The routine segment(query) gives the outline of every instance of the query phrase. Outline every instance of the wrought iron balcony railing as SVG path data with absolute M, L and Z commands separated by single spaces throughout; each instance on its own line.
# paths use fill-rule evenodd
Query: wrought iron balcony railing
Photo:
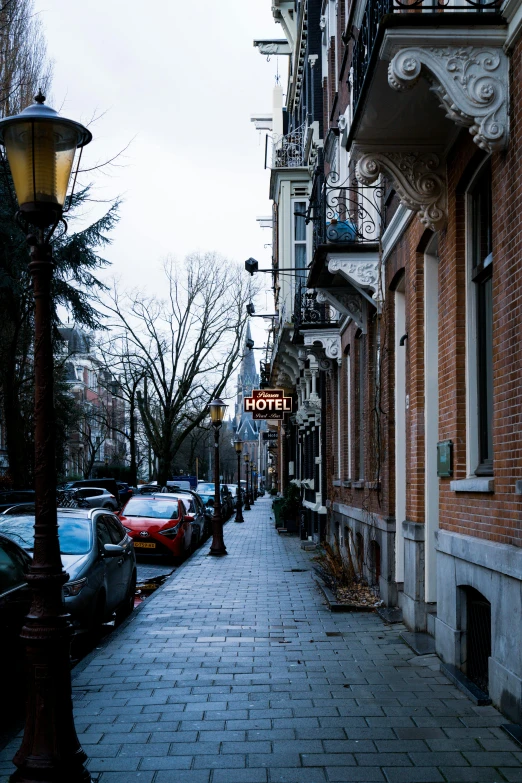
M 305 166 L 306 125 L 304 124 L 283 136 L 273 139 L 273 151 L 272 168 L 293 168 Z
M 380 44 L 380 32 L 381 24 L 385 16 L 389 14 L 413 14 L 417 13 L 428 14 L 455 14 L 464 12 L 470 15 L 499 13 L 502 0 L 368 0 L 357 39 L 354 48 L 352 64 L 353 68 L 352 95 L 354 113 L 360 99 L 366 77 Z M 408 24 L 410 20 L 405 19 L 404 23 Z
M 313 221 L 313 249 L 314 255 L 319 245 L 340 245 L 344 246 L 365 243 L 375 243 L 379 241 L 381 232 L 384 186 L 379 184 L 367 187 L 363 186 L 354 179 L 348 179 L 343 183 L 336 172 L 332 172 L 326 177 L 320 173 L 315 179 L 306 222 Z
M 307 288 L 305 284 L 300 282 L 296 289 L 294 303 L 294 312 L 293 321 L 296 328 L 332 325 L 336 323 L 335 312 L 328 303 L 321 303 L 317 302 L 317 292 L 313 289 Z

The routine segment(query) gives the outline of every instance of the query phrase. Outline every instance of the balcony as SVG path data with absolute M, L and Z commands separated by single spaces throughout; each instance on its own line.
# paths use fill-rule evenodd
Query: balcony
M 286 168 L 299 168 L 305 166 L 305 155 L 307 132 L 307 128 L 304 124 L 296 129 L 272 141 L 272 164 L 271 168 L 275 169 Z M 265 168 L 267 167 L 265 160 Z
M 378 246 L 381 228 L 381 214 L 384 190 L 381 184 L 364 187 L 353 177 L 343 181 L 336 172 L 331 172 L 326 176 L 320 173 L 314 181 L 307 222 L 313 221 L 313 257 L 322 252 L 346 251 L 351 247 L 365 245 Z
M 442 230 L 448 222 L 446 157 L 462 127 L 467 128 L 478 147 L 490 153 L 505 149 L 508 143 L 509 63 L 504 48 L 508 31 L 506 20 L 501 16 L 499 0 L 368 0 L 353 52 L 352 91 L 352 123 L 347 133 L 346 144 L 357 164 L 356 177 L 365 186 L 376 184 L 382 173 L 391 181 L 403 205 L 418 213 L 421 223 L 433 231 Z
M 323 327 L 331 327 L 337 323 L 337 313 L 333 307 L 327 302 L 319 302 L 317 298 L 317 292 L 313 289 L 308 289 L 305 284 L 299 283 L 296 289 L 294 301 L 294 310 L 293 321 L 295 329 L 295 334 L 302 329 Z
M 314 181 L 307 220 L 313 222 L 313 255 L 307 281 L 307 287 L 317 289 L 317 304 L 330 306 L 342 317 L 349 316 L 362 331 L 366 331 L 368 303 L 375 309 L 383 296 L 380 275 L 380 240 L 383 223 L 384 185 L 380 182 L 364 187 L 353 176 L 343 181 L 335 171 L 327 174 L 319 172 Z M 310 335 L 306 334 L 305 345 Z M 335 337 L 333 330 L 330 338 Z
M 391 28 L 421 26 L 425 27 L 446 25 L 467 27 L 471 25 L 494 24 L 501 21 L 499 0 L 368 0 L 355 46 L 353 55 L 352 104 L 354 113 L 356 111 L 369 74 L 375 65 L 385 30 Z

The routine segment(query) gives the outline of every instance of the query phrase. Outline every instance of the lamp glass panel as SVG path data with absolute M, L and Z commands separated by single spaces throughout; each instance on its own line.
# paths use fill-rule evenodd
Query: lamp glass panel
M 215 423 L 222 422 L 224 418 L 225 412 L 227 406 L 224 404 L 214 404 L 212 403 L 209 405 L 211 421 Z
M 18 202 L 20 206 L 27 203 L 42 202 L 63 206 L 65 199 L 75 154 L 79 139 L 77 131 L 68 125 L 57 122 L 20 122 L 7 127 L 4 134 L 6 151 L 12 175 Z
M 234 446 L 235 450 L 239 455 L 242 451 L 242 441 L 238 440 L 236 441 L 234 441 Z

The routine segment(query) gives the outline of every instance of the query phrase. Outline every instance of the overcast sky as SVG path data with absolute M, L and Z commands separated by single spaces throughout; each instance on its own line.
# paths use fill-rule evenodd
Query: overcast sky
M 108 159 L 132 142 L 117 166 L 96 178 L 96 196 L 105 200 L 123 196 L 120 222 L 113 234 L 113 244 L 104 254 L 113 263 L 109 275 L 118 277 L 124 286 L 141 288 L 162 295 L 161 261 L 170 254 L 180 259 L 193 250 L 215 250 L 227 258 L 242 262 L 252 255 L 266 268 L 270 262 L 271 231 L 259 229 L 256 217 L 270 214 L 268 171 L 264 171 L 264 138 L 249 120 L 252 113 L 271 110 L 277 60 L 268 61 L 252 46 L 253 38 L 282 37 L 282 29 L 272 21 L 271 0 L 155 0 L 149 5 L 137 0 L 91 0 L 87 3 L 66 3 L 62 0 L 34 0 L 43 25 L 50 59 L 54 61 L 52 104 L 62 113 L 87 124 L 95 114 L 106 113 L 90 127 L 95 138 L 85 151 L 81 167 Z M 271 295 L 263 293 L 256 304 L 257 310 L 274 311 Z M 253 319 L 254 338 L 259 346 L 262 340 L 261 319 Z M 280 58 L 279 67 L 285 73 L 286 58 Z M 263 274 L 265 286 L 270 278 Z

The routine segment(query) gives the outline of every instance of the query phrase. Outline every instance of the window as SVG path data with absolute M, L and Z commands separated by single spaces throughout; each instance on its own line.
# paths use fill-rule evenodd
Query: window
M 304 270 L 296 273 L 299 275 L 297 282 L 301 279 L 303 285 L 306 281 L 307 254 L 306 239 L 306 201 L 293 201 L 294 227 L 294 266 L 296 270 Z
M 103 518 L 105 523 L 107 526 L 111 540 L 112 544 L 120 544 L 125 537 L 126 534 L 124 529 L 116 519 L 111 516 L 105 515 Z
M 357 437 L 358 459 L 358 479 L 363 481 L 365 473 L 365 446 L 364 439 L 365 435 L 364 416 L 365 378 L 366 368 L 364 346 L 362 334 L 356 339 L 357 383 Z
M 337 477 L 340 478 L 342 470 L 341 465 L 341 398 L 342 400 L 341 391 L 341 374 L 340 369 L 338 366 L 336 374 L 337 379 L 336 420 L 337 418 L 336 437 L 336 468 L 335 472 Z
M 372 445 L 373 477 L 376 481 L 380 480 L 380 464 L 381 456 L 380 452 L 381 434 L 381 348 L 380 321 L 380 317 L 376 315 L 373 325 L 373 396 L 372 407 L 373 443 Z
M 111 544 L 113 543 L 108 529 L 106 525 L 103 517 L 97 519 L 96 524 L 97 539 L 98 543 L 99 550 L 103 552 L 105 544 Z
M 468 237 L 468 355 L 468 400 L 469 472 L 478 475 L 493 475 L 492 419 L 493 415 L 493 311 L 492 288 L 493 261 L 492 250 L 492 219 L 491 166 L 489 160 L 481 168 L 470 189 L 468 196 Z
M 346 354 L 346 379 L 347 383 L 346 390 L 347 418 L 347 478 L 352 479 L 352 457 L 351 450 L 352 442 L 351 435 L 352 417 L 351 394 L 351 357 L 349 351 Z

